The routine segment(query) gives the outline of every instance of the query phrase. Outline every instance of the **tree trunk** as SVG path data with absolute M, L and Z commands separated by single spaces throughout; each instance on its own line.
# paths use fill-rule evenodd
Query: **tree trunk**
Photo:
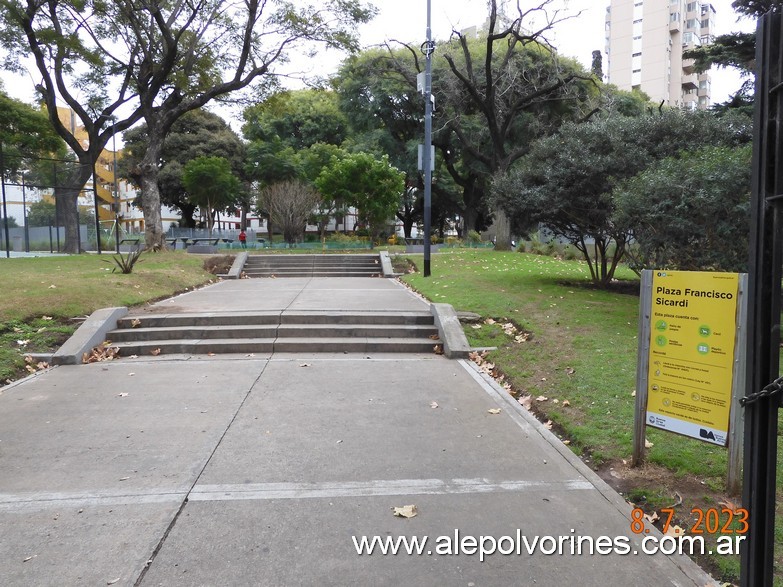
M 506 251 L 512 249 L 511 240 L 511 230 L 510 223 L 505 213 L 498 208 L 495 212 L 495 220 L 494 224 L 496 232 L 495 250 L 501 250 Z
M 87 183 L 92 174 L 92 166 L 90 162 L 80 164 L 76 169 L 69 171 L 64 183 L 55 186 L 54 191 L 57 213 L 57 223 L 65 228 L 65 241 L 61 252 L 75 254 L 81 251 L 80 242 L 78 198 L 81 191 Z
M 158 187 L 159 161 L 164 139 L 151 133 L 146 151 L 139 167 L 139 176 L 141 187 L 141 197 L 145 227 L 145 246 L 147 250 L 158 250 L 165 247 L 165 234 L 162 229 L 161 206 L 160 194 Z

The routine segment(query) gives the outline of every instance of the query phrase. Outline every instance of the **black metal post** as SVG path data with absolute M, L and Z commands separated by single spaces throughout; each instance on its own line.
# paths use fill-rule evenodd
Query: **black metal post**
M 93 163 L 92 173 L 93 179 L 94 205 L 97 251 L 98 254 L 102 254 L 101 243 L 99 209 L 97 185 L 96 163 L 94 160 Z
M 10 240 L 6 202 L 5 179 L 5 163 L 2 143 L 0 143 L 0 189 L 2 192 L 2 200 L 3 218 L 5 238 L 6 257 L 10 259 Z
M 29 253 L 30 251 L 29 229 L 28 222 L 28 218 L 26 204 L 25 172 L 23 170 L 21 176 L 22 183 L 23 213 L 24 238 L 25 240 L 25 252 Z
M 746 396 L 759 391 L 779 377 L 781 270 L 783 263 L 783 217 L 781 207 L 783 203 L 783 136 L 779 127 L 783 110 L 781 41 L 783 22 L 779 11 L 771 11 L 759 19 L 756 40 L 756 75 L 749 269 L 748 330 Z M 746 404 L 745 418 L 743 504 L 749 512 L 749 527 L 741 554 L 741 586 L 746 587 L 772 587 L 773 579 L 777 445 L 777 426 L 779 398 L 773 395 Z
M 426 59 L 424 96 L 425 100 L 425 134 L 422 158 L 424 173 L 424 247 L 423 276 L 428 278 L 431 274 L 431 195 L 432 173 L 431 148 L 432 144 L 432 106 L 431 97 L 432 55 L 434 51 L 434 44 L 431 37 L 431 0 L 427 0 L 427 18 L 426 41 L 423 47 Z

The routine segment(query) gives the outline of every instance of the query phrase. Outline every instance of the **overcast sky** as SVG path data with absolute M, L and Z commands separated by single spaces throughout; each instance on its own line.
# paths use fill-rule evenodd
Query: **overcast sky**
M 610 0 L 558 0 L 550 6 L 559 8 L 562 16 L 569 15 L 574 17 L 558 24 L 550 40 L 560 54 L 575 58 L 589 69 L 591 64 L 593 50 L 601 50 L 603 55 L 605 44 L 604 35 L 605 13 Z M 375 20 L 361 29 L 363 44 L 377 43 L 387 39 L 422 42 L 426 39 L 427 0 L 371 0 L 381 11 Z M 447 40 L 451 31 L 482 25 L 487 17 L 486 2 L 481 0 L 431 0 L 432 37 L 437 40 Z M 731 0 L 714 0 L 712 3 L 716 11 L 716 35 L 738 30 L 753 30 L 754 22 L 744 19 L 737 23 L 737 16 L 731 7 Z M 713 70 L 712 98 L 713 102 L 725 101 L 739 86 L 739 78 L 735 73 L 724 70 Z M 522 7 L 538 5 L 540 1 L 521 0 Z M 507 3 L 514 7 L 515 0 Z
M 559 24 L 549 39 L 561 54 L 575 58 L 589 69 L 593 50 L 604 50 L 604 19 L 609 0 L 555 0 L 562 11 L 561 15 L 570 15 L 574 17 Z M 379 9 L 379 14 L 373 22 L 360 27 L 361 42 L 366 46 L 395 39 L 419 45 L 426 37 L 427 0 L 371 0 Z M 487 16 L 486 2 L 482 0 L 431 0 L 432 37 L 436 40 L 447 40 L 452 30 L 459 30 L 483 24 Z M 716 11 L 716 34 L 737 30 L 752 30 L 754 25 L 746 19 L 737 23 L 737 18 L 730 5 L 732 0 L 713 0 Z M 13 97 L 29 102 L 34 100 L 34 80 L 39 78 L 32 70 L 28 75 L 14 76 L 7 73 L 2 74 L 6 91 Z M 739 88 L 739 78 L 735 73 L 722 70 L 713 71 L 712 98 L 713 102 L 725 101 L 729 94 Z M 336 68 L 340 60 L 337 55 L 321 60 L 309 60 L 309 66 L 299 66 L 315 75 L 323 76 Z M 523 6 L 535 5 L 529 0 L 521 0 Z M 232 120 L 232 126 L 238 128 L 238 124 Z M 514 4 L 516 0 L 509 0 L 510 5 Z

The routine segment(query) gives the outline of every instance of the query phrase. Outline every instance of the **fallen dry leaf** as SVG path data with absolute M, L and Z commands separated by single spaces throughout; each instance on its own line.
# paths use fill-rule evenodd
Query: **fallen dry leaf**
M 684 529 L 678 525 L 669 526 L 669 527 L 665 533 L 666 536 L 671 536 L 677 538 L 683 536 L 685 533 Z
M 160 348 L 157 348 L 150 351 L 150 353 L 151 355 L 156 356 L 160 355 L 162 351 L 161 350 Z
M 632 397 L 636 397 L 636 390 L 633 390 L 632 394 L 631 395 Z
M 299 367 L 307 367 L 312 366 L 308 363 L 302 363 L 304 364 L 300 364 Z
M 34 558 L 38 556 L 36 555 L 31 555 L 33 556 L 29 556 L 24 559 L 23 558 L 23 562 L 28 562 Z
M 126 397 L 130 394 L 126 393 L 128 392 L 118 393 L 118 397 Z
M 575 369 L 569 367 L 565 369 L 566 374 L 568 375 L 572 375 L 575 373 Z
M 660 519 L 656 511 L 651 514 L 645 514 L 643 515 L 644 519 L 651 523 L 653 523 L 659 520 Z
M 518 403 L 519 403 L 524 407 L 529 410 L 532 408 L 532 403 L 533 399 L 531 395 L 528 394 L 518 399 Z
M 118 578 L 106 582 L 107 585 L 112 585 L 120 581 L 120 577 L 116 577 Z
M 53 320 L 53 317 L 49 316 L 42 316 L 42 318 L 41 319 L 45 321 L 49 321 Z
M 439 339 L 439 335 L 438 334 L 434 334 L 429 336 L 429 338 L 432 340 L 437 340 Z
M 444 353 L 442 345 L 435 345 L 433 348 L 434 353 L 438 355 L 443 355 Z
M 553 422 L 551 420 L 547 420 L 544 424 L 544 426 L 547 430 L 551 430 L 553 426 Z
M 216 356 L 214 352 L 210 352 L 206 355 L 211 357 Z
M 653 447 L 654 445 L 654 443 L 653 443 L 647 439 L 645 439 L 645 448 L 647 448 L 648 449 Z
M 82 356 L 82 362 L 85 364 L 95 363 L 96 362 L 111 361 L 119 356 L 119 348 L 107 346 L 111 343 L 106 341 L 100 346 L 93 348 L 91 352 L 85 352 Z
M 569 400 L 563 400 L 562 405 L 563 407 L 567 407 L 571 405 Z
M 742 507 L 739 505 L 728 498 L 719 502 L 719 505 L 736 513 Z
M 562 440 L 563 444 L 567 446 L 571 444 L 571 441 L 569 440 Z
M 439 407 L 439 404 L 436 402 L 434 401 L 430 403 L 430 407 L 433 409 L 435 409 Z
M 558 399 L 554 398 L 556 399 L 551 400 L 553 401 L 553 404 L 558 404 L 560 403 Z
M 140 326 L 141 324 L 141 320 L 137 318 L 136 318 L 132 320 L 131 323 L 132 328 L 135 328 Z
M 57 286 L 53 284 L 49 286 L 49 289 L 56 289 L 57 287 Z
M 540 402 L 544 402 L 548 401 L 548 397 L 541 395 L 536 398 L 536 401 Z
M 473 324 L 471 327 L 471 328 L 476 329 L 481 329 L 482 327 L 482 325 L 480 324 Z
M 502 410 L 498 408 L 493 408 L 491 409 L 487 409 L 488 413 L 495 415 L 500 414 Z
M 406 506 L 392 507 L 393 515 L 397 517 L 410 518 L 414 517 L 418 514 L 416 505 L 404 505 Z

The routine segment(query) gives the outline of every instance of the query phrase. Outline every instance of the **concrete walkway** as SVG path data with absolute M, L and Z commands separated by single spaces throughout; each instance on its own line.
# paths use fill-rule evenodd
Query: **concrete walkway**
M 275 586 L 302 585 L 509 586 L 704 586 L 713 582 L 685 557 L 645 556 L 630 528 L 630 507 L 511 398 L 467 363 L 432 355 L 277 355 L 269 356 L 224 355 L 129 358 L 109 363 L 58 367 L 0 390 L 0 585 L 154 585 Z M 318 279 L 245 280 L 226 282 L 156 304 L 144 311 L 177 312 L 270 309 L 389 311 L 427 308 L 424 302 L 391 280 Z M 526 539 L 531 546 L 537 537 L 561 537 L 566 555 L 528 554 L 523 541 L 518 555 L 440 554 L 456 534 L 470 552 L 472 537 Z M 421 555 L 358 555 L 354 543 L 363 537 L 429 537 Z M 630 555 L 572 554 L 567 537 L 628 537 Z M 418 516 L 408 519 L 393 516 L 391 507 L 417 505 Z M 553 544 L 548 538 L 540 544 L 547 553 Z M 504 551 L 515 546 L 505 539 L 499 544 Z

